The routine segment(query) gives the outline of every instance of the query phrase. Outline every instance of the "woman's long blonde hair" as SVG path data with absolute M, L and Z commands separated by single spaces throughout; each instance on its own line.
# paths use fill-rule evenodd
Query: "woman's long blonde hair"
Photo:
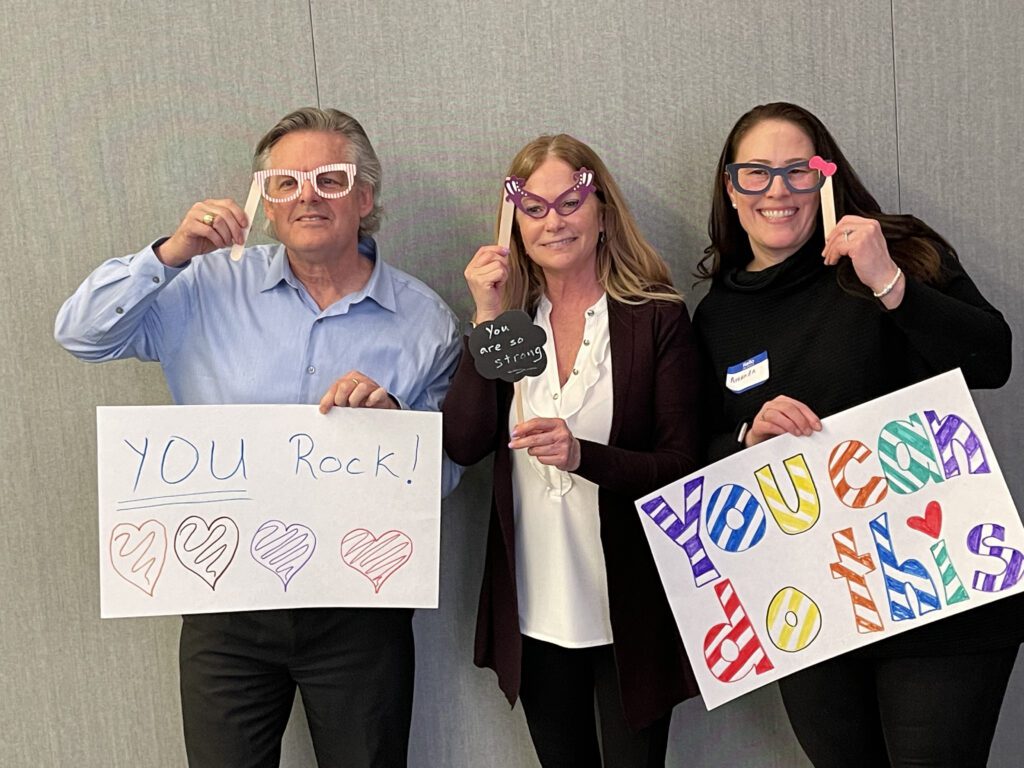
M 558 158 L 574 169 L 585 167 L 594 173 L 595 194 L 601 207 L 603 217 L 604 239 L 598 244 L 596 267 L 598 280 L 611 299 L 626 304 L 641 304 L 651 300 L 682 301 L 680 293 L 674 288 L 667 265 L 641 233 L 615 181 L 598 155 L 586 144 L 567 134 L 541 135 L 521 149 L 510 165 L 508 175 L 527 180 L 548 157 Z M 518 226 L 514 223 L 509 258 L 510 273 L 503 292 L 503 309 L 533 310 L 545 286 L 543 272 L 526 254 Z

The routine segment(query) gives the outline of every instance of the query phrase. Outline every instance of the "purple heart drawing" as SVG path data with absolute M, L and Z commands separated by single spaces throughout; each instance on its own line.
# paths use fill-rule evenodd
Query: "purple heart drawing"
M 220 517 L 207 524 L 205 520 L 196 516 L 190 516 L 181 523 L 175 535 L 174 546 L 175 554 L 184 567 L 198 576 L 213 589 L 233 560 L 238 547 L 239 533 L 237 525 L 230 518 Z
M 254 535 L 251 544 L 251 556 L 262 566 L 273 572 L 281 581 L 286 592 L 290 581 L 306 564 L 312 557 L 316 544 L 316 537 L 312 530 L 301 524 L 293 523 L 286 526 L 282 521 L 270 520 L 261 525 Z

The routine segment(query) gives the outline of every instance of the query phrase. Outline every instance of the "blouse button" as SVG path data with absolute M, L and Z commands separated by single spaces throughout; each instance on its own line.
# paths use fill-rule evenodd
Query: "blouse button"
M 553 399 L 556 400 L 558 400 L 559 396 L 558 392 L 553 395 Z
M 590 342 L 588 339 L 585 339 L 584 338 L 583 343 L 585 346 L 589 346 Z
M 586 313 L 588 317 L 590 317 L 594 316 L 595 312 L 593 309 L 588 309 Z
M 578 369 L 574 368 L 572 372 L 573 375 L 578 375 L 579 373 Z

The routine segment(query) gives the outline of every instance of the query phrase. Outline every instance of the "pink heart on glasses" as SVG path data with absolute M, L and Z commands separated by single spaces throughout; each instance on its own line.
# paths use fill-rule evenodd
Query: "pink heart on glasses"
M 835 163 L 826 161 L 818 155 L 814 155 L 808 162 L 808 166 L 812 169 L 821 171 L 826 177 L 831 177 L 836 173 L 837 167 Z

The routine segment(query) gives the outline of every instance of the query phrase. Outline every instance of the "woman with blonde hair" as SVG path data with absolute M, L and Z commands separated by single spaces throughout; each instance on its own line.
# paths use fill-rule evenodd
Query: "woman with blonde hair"
M 516 209 L 511 246 L 480 247 L 464 272 L 475 306 L 474 325 L 490 321 L 507 309 L 524 309 L 546 333 L 547 370 L 518 382 L 522 419 L 513 406 L 513 384 L 483 378 L 466 350 L 444 405 L 444 446 L 449 458 L 468 466 L 494 452 L 491 520 L 477 626 L 475 663 L 494 669 L 510 704 L 520 697 L 542 766 L 585 766 L 604 765 L 664 766 L 672 706 L 698 691 L 632 500 L 691 472 L 697 467 L 696 394 L 698 378 L 694 342 L 687 312 L 662 259 L 640 233 L 616 183 L 591 147 L 565 134 L 539 137 L 524 147 L 512 161 L 506 186 Z M 600 716 L 600 749 L 594 711 L 595 696 Z

